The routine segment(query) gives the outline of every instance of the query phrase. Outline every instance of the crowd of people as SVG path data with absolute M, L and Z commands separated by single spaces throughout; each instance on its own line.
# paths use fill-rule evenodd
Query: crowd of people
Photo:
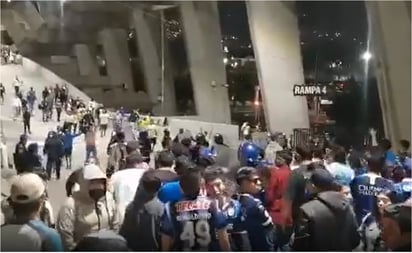
M 411 251 L 411 195 L 412 185 L 409 141 L 401 141 L 402 151 L 393 152 L 390 141 L 385 139 L 377 146 L 360 150 L 348 150 L 334 143 L 319 142 L 290 147 L 286 143 L 285 135 L 278 133 L 271 135 L 265 148 L 258 146 L 247 132 L 238 150 L 239 166 L 229 166 L 230 147 L 226 145 L 222 134 L 215 134 L 211 141 L 203 132 L 191 137 L 183 128 L 173 139 L 168 129 L 164 129 L 160 152 L 154 152 L 153 143 L 157 143 L 149 133 L 151 124 L 142 124 L 143 117 L 137 113 L 127 119 L 121 109 L 114 118 L 112 137 L 107 148 L 108 164 L 101 164 L 97 156 L 95 137 L 98 125 L 104 136 L 110 117 L 106 110 L 93 101 L 88 105 L 77 105 L 75 110 L 84 112 L 78 131 L 74 122 L 65 122 L 62 128 L 50 133 L 45 143 L 44 151 L 47 155 L 46 174 L 37 173 L 33 165 L 38 148 L 32 144 L 27 148 L 24 134 L 16 148 L 16 168 L 19 174 L 13 179 L 9 198 L 1 204 L 7 223 L 1 227 L 2 242 L 1 249 L 7 251 L 279 251 Z M 70 168 L 73 138 L 84 133 L 86 140 L 86 161 L 83 167 L 73 170 L 64 187 L 67 196 L 54 221 L 47 195 L 47 183 L 54 168 L 58 179 L 62 158 L 66 156 L 66 167 Z M 134 125 L 138 122 L 136 140 L 126 140 L 124 126 L 129 122 Z M 154 154 L 154 167 L 149 165 Z
M 22 62 L 22 56 L 19 52 L 18 50 L 15 50 L 11 47 L 7 45 L 1 45 L 1 53 L 0 51 L 1 57 L 1 64 L 21 64 Z

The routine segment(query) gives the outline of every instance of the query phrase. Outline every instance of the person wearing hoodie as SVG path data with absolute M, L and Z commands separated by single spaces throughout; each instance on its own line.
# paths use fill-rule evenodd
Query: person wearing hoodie
M 313 197 L 307 202 L 300 207 L 298 217 L 295 222 L 295 234 L 292 246 L 292 251 L 351 251 L 359 245 L 361 240 L 358 230 L 358 225 L 349 201 L 340 192 L 336 191 L 336 184 L 333 175 L 325 169 L 318 168 L 313 171 L 307 186 L 307 191 L 311 193 Z
M 133 201 L 127 207 L 123 223 L 120 230 L 119 234 L 127 240 L 129 248 L 133 251 L 160 251 L 160 219 L 164 212 L 164 205 L 156 196 L 161 186 L 161 181 L 155 174 L 155 170 L 149 170 L 144 173 L 141 179 Z
M 56 173 L 56 177 L 59 181 L 60 177 L 61 160 L 64 154 L 63 145 L 63 143 L 61 139 L 56 132 L 52 131 L 51 133 L 50 131 L 44 145 L 43 152 L 46 156 L 47 153 L 47 161 L 46 168 L 49 180 L 51 179 L 51 177 L 53 166 L 55 169 Z
M 101 169 L 96 164 L 89 164 L 84 167 L 78 179 L 78 183 L 79 187 L 78 191 L 73 191 L 71 196 L 67 198 L 59 211 L 57 219 L 56 227 L 62 239 L 63 244 L 66 251 L 72 250 L 83 237 L 91 233 L 106 229 L 109 230 L 117 231 L 119 226 L 118 219 L 118 214 L 112 194 L 107 189 L 107 178 Z

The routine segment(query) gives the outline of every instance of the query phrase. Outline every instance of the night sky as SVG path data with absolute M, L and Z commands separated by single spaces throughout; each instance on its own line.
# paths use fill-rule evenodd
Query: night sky
M 335 60 L 343 60 L 344 63 L 351 64 L 358 60 L 360 52 L 366 49 L 366 45 L 367 25 L 365 7 L 363 1 L 301 1 L 296 3 L 296 10 L 298 14 L 299 27 L 300 31 L 300 39 L 302 43 L 303 63 L 305 71 L 312 69 L 315 61 L 316 54 L 320 48 L 322 51 L 319 58 L 320 63 L 323 67 Z M 250 42 L 250 37 L 247 19 L 247 14 L 245 4 L 242 0 L 235 2 L 219 2 L 220 15 L 222 31 L 223 35 L 233 35 L 239 38 L 240 42 L 246 44 Z M 335 33 L 339 33 L 339 37 L 333 37 Z M 326 33 L 329 37 L 325 38 Z

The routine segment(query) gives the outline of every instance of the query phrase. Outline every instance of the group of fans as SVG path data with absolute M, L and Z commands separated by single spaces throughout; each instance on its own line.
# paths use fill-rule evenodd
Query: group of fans
M 394 154 L 389 140 L 383 140 L 379 146 L 367 148 L 363 151 L 347 151 L 338 145 L 325 143 L 310 143 L 292 148 L 286 146 L 284 134 L 271 135 L 265 148 L 255 144 L 250 135 L 246 135 L 238 150 L 238 166 L 229 166 L 230 147 L 225 144 L 222 134 L 216 134 L 211 142 L 203 132 L 192 138 L 182 128 L 174 139 L 166 128 L 161 141 L 162 151 L 155 153 L 155 168 L 149 167 L 153 144 L 146 128 L 140 127 L 137 140 L 126 140 L 121 123 L 116 118 L 112 138 L 107 149 L 108 159 L 107 166 L 90 158 L 96 158 L 96 147 L 90 152 L 83 167 L 72 172 L 65 185 L 67 198 L 58 212 L 57 221 L 46 221 L 43 215 L 48 208 L 46 183 L 35 174 L 25 171 L 12 180 L 10 197 L 1 206 L 6 217 L 6 224 L 1 227 L 2 251 L 228 251 L 383 251 L 411 251 L 411 194 L 412 186 L 409 142 L 402 141 L 403 150 Z M 46 141 L 45 150 L 49 150 L 51 144 Z M 94 130 L 90 125 L 86 132 Z

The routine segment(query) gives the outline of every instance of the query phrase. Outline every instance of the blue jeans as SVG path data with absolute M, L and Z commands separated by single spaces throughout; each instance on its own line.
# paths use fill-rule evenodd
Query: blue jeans
M 279 225 L 275 225 L 274 232 L 274 250 L 283 252 L 290 251 L 290 247 L 289 244 L 291 236 L 293 232 L 293 228 L 292 226 L 288 226 L 284 228 L 283 227 Z

